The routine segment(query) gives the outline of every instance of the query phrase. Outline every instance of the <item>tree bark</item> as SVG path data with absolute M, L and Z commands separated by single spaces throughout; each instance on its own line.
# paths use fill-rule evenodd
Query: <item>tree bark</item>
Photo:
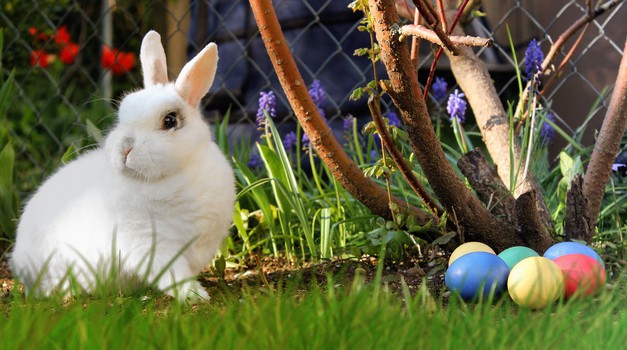
M 458 167 L 467 179 L 483 203 L 487 206 L 489 211 L 498 218 L 506 222 L 515 227 L 517 226 L 517 216 L 515 206 L 515 199 L 503 183 L 495 169 L 490 165 L 478 148 L 462 156 L 457 163 Z
M 614 89 L 607 112 L 593 150 L 583 183 L 583 193 L 588 201 L 588 212 L 593 224 L 596 225 L 601 204 L 605 191 L 606 184 L 611 174 L 611 168 L 620 147 L 621 140 L 627 127 L 627 41 L 626 41 Z
M 579 240 L 591 243 L 594 233 L 594 222 L 590 216 L 589 207 L 589 203 L 586 197 L 583 193 L 583 177 L 578 173 L 571 182 L 570 189 L 567 191 L 565 205 L 564 233 L 567 241 L 574 240 Z

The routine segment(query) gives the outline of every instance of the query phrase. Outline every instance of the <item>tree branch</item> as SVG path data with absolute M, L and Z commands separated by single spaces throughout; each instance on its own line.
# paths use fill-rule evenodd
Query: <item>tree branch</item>
M 606 184 L 611 174 L 611 168 L 620 147 L 621 140 L 627 128 L 627 39 L 626 41 L 616 81 L 608 109 L 606 114 L 592 153 L 585 176 L 583 186 L 583 192 L 588 201 L 588 212 L 593 224 L 596 224 L 600 207 L 605 191 Z
M 250 4 L 262 38 L 279 80 L 292 108 L 304 130 L 322 160 L 340 183 L 353 196 L 376 214 L 387 218 L 391 218 L 387 193 L 373 181 L 365 176 L 359 168 L 344 151 L 319 113 L 310 96 L 283 34 L 271 1 L 267 0 L 250 0 Z M 421 224 L 433 223 L 437 222 L 432 215 L 409 205 L 400 199 L 393 198 L 398 207 L 408 211 L 410 215 L 414 215 Z
M 412 169 L 408 165 L 403 156 L 396 146 L 393 137 L 389 132 L 383 120 L 383 119 L 378 102 L 375 98 L 375 95 L 371 95 L 368 101 L 368 105 L 376 128 L 387 151 L 399 170 L 413 190 L 432 211 L 436 217 L 442 214 L 443 210 L 429 194 L 415 176 Z
M 437 14 L 429 2 L 425 0 L 412 0 L 414 4 L 418 10 L 425 20 L 425 22 L 433 31 L 440 40 L 441 44 L 450 54 L 455 55 L 459 55 L 459 47 L 452 43 L 447 34 L 440 26 L 440 21 Z
M 487 210 L 458 177 L 446 158 L 433 129 L 417 80 L 416 73 L 412 68 L 406 44 L 398 40 L 397 33 L 391 29 L 399 20 L 392 0 L 374 0 L 369 2 L 369 9 L 373 20 L 375 33 L 380 47 L 381 60 L 386 68 L 390 81 L 384 88 L 394 102 L 405 125 L 409 136 L 412 149 L 431 186 L 445 209 L 452 217 L 456 216 L 460 224 L 465 230 L 466 239 L 484 241 L 497 250 L 502 250 L 510 246 L 524 243 L 512 227 L 496 219 Z
M 435 32 L 421 25 L 405 25 L 401 27 L 401 34 L 404 36 L 415 36 L 429 41 L 440 46 L 445 46 Z M 448 36 L 449 40 L 454 44 L 458 45 L 483 47 L 492 46 L 493 40 L 488 38 L 484 38 L 469 36 Z

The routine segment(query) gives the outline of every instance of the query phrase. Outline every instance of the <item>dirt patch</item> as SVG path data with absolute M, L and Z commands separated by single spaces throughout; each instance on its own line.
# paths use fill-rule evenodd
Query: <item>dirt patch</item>
M 307 290 L 315 288 L 326 289 L 331 282 L 334 288 L 349 291 L 357 279 L 364 284 L 374 283 L 380 263 L 375 257 L 366 256 L 359 258 L 334 259 L 315 263 L 297 263 L 281 258 L 261 258 L 251 257 L 236 268 L 226 268 L 222 274 L 212 267 L 201 274 L 199 280 L 213 298 L 241 296 L 245 293 L 262 293 L 269 290 L 295 294 L 297 296 L 305 294 Z M 382 285 L 394 294 L 403 295 L 404 283 L 411 294 L 415 293 L 423 281 L 427 282 L 427 287 L 437 298 L 444 289 L 444 275 L 446 259 L 442 256 L 428 258 L 410 257 L 402 261 L 385 263 L 382 267 L 380 280 Z M 0 261 L 0 297 L 10 297 L 14 284 L 7 261 Z

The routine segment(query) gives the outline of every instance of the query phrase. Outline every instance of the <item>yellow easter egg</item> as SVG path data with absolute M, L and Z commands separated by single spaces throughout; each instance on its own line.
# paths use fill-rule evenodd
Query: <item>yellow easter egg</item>
M 510 272 L 507 284 L 509 293 L 513 301 L 520 306 L 536 309 L 542 309 L 556 301 L 563 292 L 564 284 L 564 277 L 562 271 L 556 263 L 549 259 L 542 257 L 529 257 L 517 263 Z
M 487 245 L 483 243 L 477 242 L 468 242 L 459 246 L 454 250 L 449 259 L 448 264 L 449 266 L 458 258 L 466 254 L 473 252 L 487 252 L 496 255 L 493 249 Z

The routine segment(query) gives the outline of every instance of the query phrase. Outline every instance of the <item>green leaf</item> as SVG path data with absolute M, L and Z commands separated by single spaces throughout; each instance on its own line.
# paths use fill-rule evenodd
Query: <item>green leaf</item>
M 67 164 L 76 158 L 78 154 L 77 150 L 73 143 L 72 142 L 64 154 L 62 155 L 61 160 L 63 164 Z
M 15 232 L 15 220 L 18 207 L 18 198 L 14 186 L 13 177 L 15 158 L 15 153 L 11 144 L 7 143 L 0 153 L 0 229 L 4 234 L 11 235 Z
M 102 143 L 104 137 L 102 132 L 91 120 L 87 119 L 86 122 L 86 127 L 88 135 L 92 138 L 98 143 Z
M 363 88 L 356 88 L 351 94 L 349 98 L 351 101 L 355 101 L 361 99 L 364 93 Z
M 230 105 L 221 121 L 215 125 L 215 136 L 216 142 L 221 150 L 225 154 L 230 154 L 229 144 L 228 143 L 228 126 L 230 117 L 231 109 Z
M 450 240 L 457 236 L 457 232 L 453 231 L 450 231 L 432 241 L 432 245 L 443 245 L 447 244 Z
M 574 162 L 573 160 L 566 152 L 562 151 L 559 156 L 560 160 L 560 170 L 563 176 L 566 176 L 569 171 L 572 167 Z

